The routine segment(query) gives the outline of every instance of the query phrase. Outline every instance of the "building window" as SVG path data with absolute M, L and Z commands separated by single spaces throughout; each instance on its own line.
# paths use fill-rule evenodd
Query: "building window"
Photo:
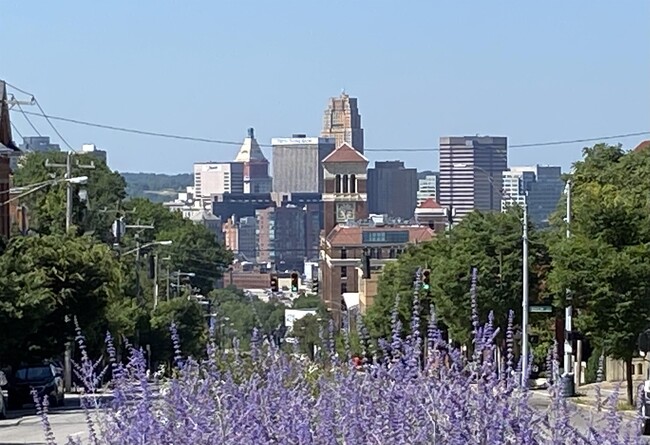
M 341 193 L 341 175 L 339 175 L 337 174 L 335 178 L 335 192 L 337 193 Z
M 343 193 L 348 193 L 349 189 L 349 182 L 348 175 L 343 175 L 342 183 L 343 189 Z
M 393 259 L 396 258 L 396 250 L 394 248 L 390 248 L 389 253 L 389 258 Z
M 341 294 L 347 293 L 347 284 L 348 283 L 345 282 L 341 283 Z
M 343 259 L 347 259 L 347 252 L 346 248 L 342 248 L 340 254 L 340 258 Z
M 376 258 L 378 259 L 382 259 L 382 250 L 381 248 L 377 248 L 376 251 Z
M 347 267 L 343 266 L 342 268 L 341 266 L 341 278 L 347 278 Z
M 356 193 L 356 177 L 353 173 L 350 177 L 350 192 L 352 193 Z

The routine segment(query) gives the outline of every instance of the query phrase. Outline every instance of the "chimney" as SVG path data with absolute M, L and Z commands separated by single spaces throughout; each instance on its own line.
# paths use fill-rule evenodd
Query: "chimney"
M 248 128 L 248 137 L 252 139 L 254 138 L 254 128 Z

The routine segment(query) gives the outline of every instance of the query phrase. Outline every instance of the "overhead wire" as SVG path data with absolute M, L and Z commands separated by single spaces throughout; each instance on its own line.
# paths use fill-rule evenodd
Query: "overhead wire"
M 19 136 L 19 137 L 24 138 L 20 131 L 18 129 L 12 121 L 11 125 L 13 129 Z
M 29 118 L 20 104 L 21 103 L 16 103 L 16 105 L 25 119 L 38 136 L 42 136 L 38 129 L 35 126 Z
M 40 114 L 23 110 L 19 103 L 17 105 L 19 109 L 32 128 L 37 134 L 38 136 L 42 136 L 38 130 L 29 119 L 26 115 L 33 115 L 45 118 L 47 122 L 55 133 L 70 151 L 77 152 L 68 142 L 54 125 L 51 121 L 49 115 L 47 115 L 42 107 L 39 102 L 33 94 L 26 91 L 16 86 L 5 81 L 5 85 L 23 94 L 31 96 L 33 103 L 39 108 Z
M 227 145 L 240 146 L 242 141 L 230 141 L 226 140 L 191 136 L 150 131 L 98 123 L 58 116 L 42 114 L 26 111 L 25 113 L 51 120 L 55 120 L 114 131 L 148 136 L 221 145 Z M 527 143 L 515 144 L 508 145 L 509 149 L 533 148 L 574 144 L 578 143 L 593 142 L 650 135 L 650 131 L 624 133 L 595 137 Z M 363 152 L 423 152 L 440 151 L 439 147 L 395 147 L 391 148 L 366 148 Z M 261 147 L 270 148 L 274 146 L 272 144 L 257 144 Z
M 218 139 L 159 132 L 106 124 L 65 117 L 46 114 L 36 99 L 34 99 L 41 113 L 25 111 L 22 113 L 45 118 L 56 133 L 69 149 L 74 150 L 60 134 L 51 121 L 53 120 L 114 131 L 148 136 L 213 144 L 241 146 L 241 141 L 233 141 Z M 533 148 L 542 147 L 566 145 L 589 142 L 593 142 L 650 135 L 650 131 L 640 131 L 593 137 L 514 144 L 507 145 L 509 149 Z M 440 147 L 401 147 L 373 148 L 365 148 L 363 152 L 422 152 L 439 151 Z M 31 94 L 11 84 L 4 82 L 10 87 L 24 94 Z M 258 144 L 262 147 L 271 148 L 272 144 Z

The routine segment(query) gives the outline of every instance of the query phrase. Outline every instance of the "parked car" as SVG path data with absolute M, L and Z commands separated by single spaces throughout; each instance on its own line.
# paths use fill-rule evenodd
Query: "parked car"
M 24 404 L 33 402 L 32 388 L 34 389 L 40 399 L 48 397 L 49 406 L 62 406 L 64 402 L 64 386 L 61 369 L 53 364 L 39 364 L 41 365 L 24 366 L 17 369 L 9 386 L 9 407 L 12 409 L 20 409 Z
M 3 394 L 2 387 L 8 384 L 8 381 L 4 372 L 0 370 L 0 419 L 5 419 L 6 417 L 7 403 L 5 399 Z

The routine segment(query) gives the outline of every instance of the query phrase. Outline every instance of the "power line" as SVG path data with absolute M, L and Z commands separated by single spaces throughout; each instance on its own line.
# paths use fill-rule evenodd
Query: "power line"
M 12 121 L 11 125 L 13 129 L 19 136 L 20 137 L 24 139 L 23 135 L 21 133 Z
M 48 123 L 55 133 L 66 146 L 70 151 L 76 152 L 76 150 L 71 146 L 54 125 L 51 121 L 49 116 L 45 113 L 42 107 L 34 95 L 9 83 L 5 81 L 4 83 L 11 88 L 23 94 L 31 96 L 33 103 L 37 105 L 37 106 L 41 113 L 25 112 L 22 108 L 19 103 L 18 105 L 19 109 L 34 131 L 36 132 L 38 136 L 42 136 L 38 130 L 32 123 L 27 116 L 27 114 L 33 115 L 45 118 Z
M 215 144 L 240 146 L 242 142 L 199 137 L 157 132 L 97 123 L 76 119 L 30 112 L 24 112 L 30 114 L 48 119 L 55 120 L 114 131 L 157 137 Z M 579 143 L 592 142 L 650 135 L 650 131 L 644 131 L 602 136 L 598 137 L 585 138 L 527 143 L 509 145 L 508 148 L 530 148 L 550 146 L 566 145 Z M 366 148 L 363 152 L 424 152 L 439 151 L 439 147 L 431 147 L 407 148 Z M 262 147 L 270 148 L 273 145 L 267 144 L 258 144 Z
M 19 102 L 16 105 L 22 114 L 25 119 L 38 136 L 42 136 L 38 129 L 36 128 L 25 112 Z
M 77 119 L 51 115 L 46 115 L 37 100 L 35 101 L 41 113 L 23 111 L 23 113 L 45 118 L 59 136 L 70 149 L 73 149 L 61 136 L 59 132 L 55 129 L 50 120 L 55 120 L 80 125 L 127 133 L 172 139 L 215 144 L 240 146 L 242 142 L 174 134 L 151 131 L 98 123 Z M 650 131 L 642 131 L 595 137 L 527 143 L 515 144 L 508 145 L 508 149 L 517 148 L 530 148 L 554 146 L 618 139 L 650 135 Z M 393 147 L 391 148 L 366 148 L 363 152 L 426 152 L 439 151 L 439 147 L 416 147 L 412 148 L 406 147 Z M 5 84 L 22 93 L 30 95 L 31 94 L 10 84 Z M 262 147 L 270 148 L 273 145 L 267 144 L 258 144 Z
M 68 148 L 70 150 L 74 152 L 76 152 L 76 151 L 67 141 L 56 128 L 50 120 L 50 119 L 45 113 L 43 109 L 37 99 L 34 98 L 34 101 L 40 111 L 42 116 L 46 119 L 48 123 L 61 140 Z

